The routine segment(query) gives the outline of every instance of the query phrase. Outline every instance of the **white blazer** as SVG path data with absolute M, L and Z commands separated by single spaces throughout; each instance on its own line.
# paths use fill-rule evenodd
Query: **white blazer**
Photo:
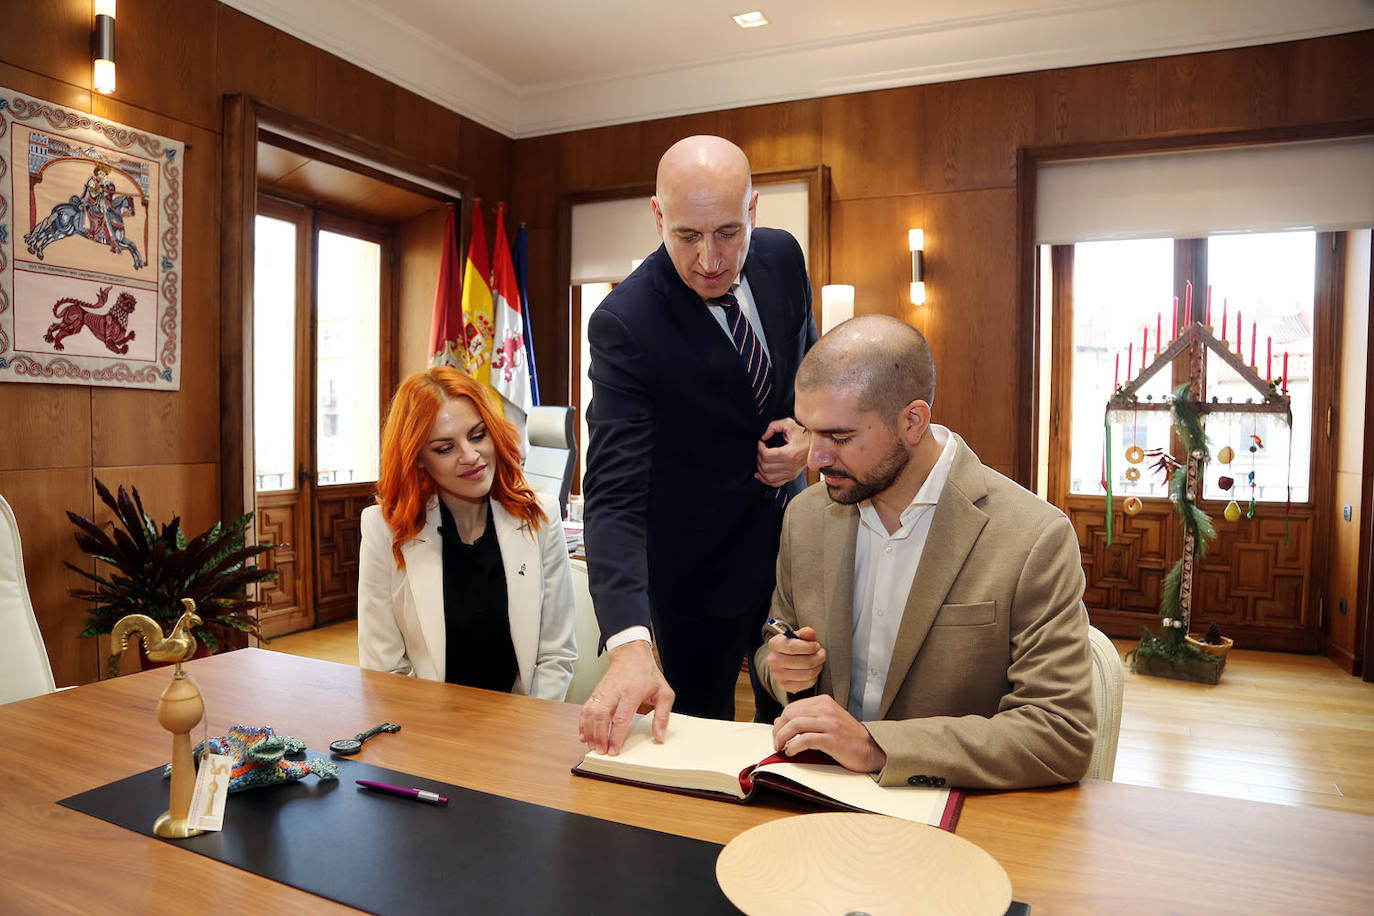
M 406 569 L 398 569 L 392 552 L 393 535 L 376 504 L 361 514 L 358 614 L 359 659 L 364 668 L 445 681 L 447 664 L 439 500 L 435 496 L 428 505 L 426 523 L 415 538 L 401 546 Z M 550 520 L 531 536 L 496 500 L 491 502 L 492 516 L 506 577 L 510 631 L 519 671 L 511 692 L 562 702 L 572 679 L 576 657 L 574 593 L 565 539 L 556 502 L 551 505 L 541 497 L 541 504 Z

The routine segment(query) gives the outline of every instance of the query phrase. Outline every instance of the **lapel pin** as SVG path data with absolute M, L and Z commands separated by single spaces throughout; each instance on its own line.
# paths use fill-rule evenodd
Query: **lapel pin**
M 524 576 L 526 571 L 526 564 L 522 563 L 522 564 L 518 571 L 518 575 Z

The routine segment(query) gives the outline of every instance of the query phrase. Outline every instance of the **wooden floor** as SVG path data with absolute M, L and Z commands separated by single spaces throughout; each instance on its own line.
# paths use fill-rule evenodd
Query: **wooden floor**
M 1291 805 L 1323 807 L 1374 815 L 1374 685 L 1349 676 L 1323 657 L 1252 651 L 1232 650 L 1220 685 L 1211 686 L 1136 675 L 1127 669 L 1120 738 L 1114 778 L 1118 782 L 1163 787 Z M 273 640 L 268 648 L 356 666 L 356 623 L 351 621 Z M 737 690 L 738 718 L 752 718 L 752 698 L 746 678 Z M 1114 641 L 1123 656 L 1134 646 L 1133 640 Z

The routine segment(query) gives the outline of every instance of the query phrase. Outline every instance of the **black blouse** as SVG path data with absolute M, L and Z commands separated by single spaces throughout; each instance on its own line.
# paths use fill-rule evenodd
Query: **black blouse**
M 446 633 L 446 682 L 510 693 L 518 674 L 518 666 L 510 633 L 507 589 L 503 564 L 489 502 L 485 530 L 474 544 L 466 544 L 461 540 L 451 513 L 440 499 L 444 610 Z

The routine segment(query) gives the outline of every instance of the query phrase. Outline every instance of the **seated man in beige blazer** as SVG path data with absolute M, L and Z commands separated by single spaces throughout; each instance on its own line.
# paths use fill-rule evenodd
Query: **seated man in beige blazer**
M 796 419 L 812 433 L 809 463 L 823 478 L 790 503 L 783 529 L 771 615 L 792 630 L 768 639 L 755 656 L 756 670 L 786 707 L 773 728 L 776 747 L 788 754 L 818 748 L 851 770 L 874 773 L 880 784 L 1006 789 L 1074 782 L 1089 769 L 1096 728 L 1082 568 L 1076 536 L 1063 513 L 983 464 L 958 435 L 931 423 L 935 367 L 922 333 L 894 318 L 869 314 L 831 330 L 806 356 L 796 376 Z

